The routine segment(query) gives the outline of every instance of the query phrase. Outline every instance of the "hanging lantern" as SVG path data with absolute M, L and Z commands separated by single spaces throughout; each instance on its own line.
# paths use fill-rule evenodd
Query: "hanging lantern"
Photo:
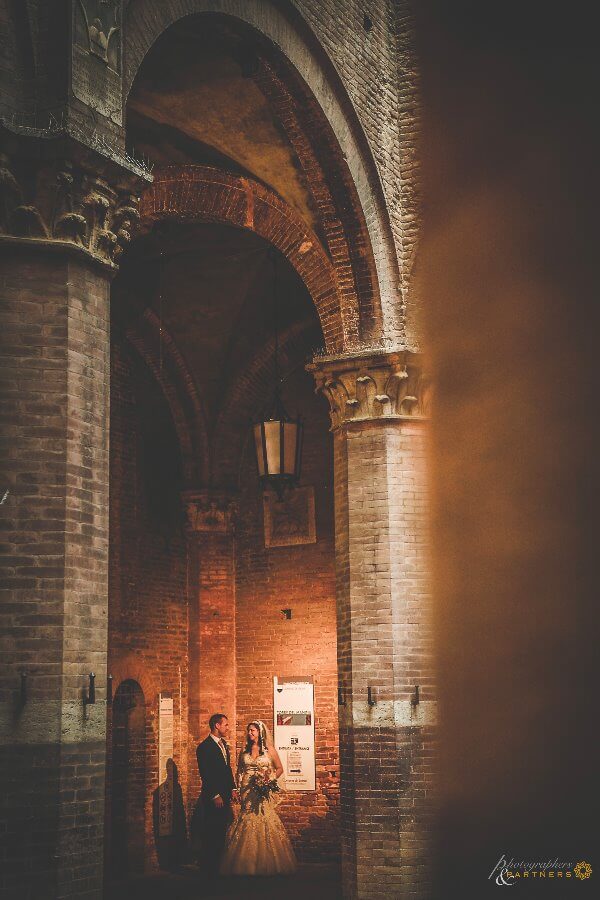
M 275 490 L 280 501 L 286 488 L 291 488 L 298 483 L 300 475 L 303 429 L 300 419 L 293 420 L 285 410 L 277 387 L 273 403 L 265 416 L 253 425 L 258 467 L 258 473 L 264 488 Z
M 280 375 L 277 312 L 277 263 L 275 251 L 271 248 L 270 255 L 273 262 L 273 311 L 274 333 L 274 355 L 276 384 L 273 402 L 261 420 L 253 424 L 253 430 L 257 457 L 258 473 L 264 489 L 274 489 L 280 501 L 286 489 L 293 488 L 298 482 L 300 475 L 303 429 L 300 419 L 292 419 L 285 410 L 280 394 L 280 385 L 282 380 Z

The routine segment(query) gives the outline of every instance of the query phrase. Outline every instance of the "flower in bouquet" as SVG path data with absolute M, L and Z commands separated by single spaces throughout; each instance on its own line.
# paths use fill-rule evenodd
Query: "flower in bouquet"
M 270 773 L 260 772 L 252 775 L 249 780 L 249 785 L 257 797 L 261 800 L 267 800 L 272 793 L 279 792 L 280 788 L 277 780 L 271 777 Z

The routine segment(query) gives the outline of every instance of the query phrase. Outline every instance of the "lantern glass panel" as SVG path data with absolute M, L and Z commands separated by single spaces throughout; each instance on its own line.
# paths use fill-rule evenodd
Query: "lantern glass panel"
M 296 447 L 298 436 L 298 425 L 294 422 L 284 423 L 284 471 L 286 475 L 294 476 L 296 464 Z
M 280 444 L 280 422 L 278 421 L 268 421 L 264 423 L 266 445 L 267 461 L 267 475 L 276 475 L 281 473 Z

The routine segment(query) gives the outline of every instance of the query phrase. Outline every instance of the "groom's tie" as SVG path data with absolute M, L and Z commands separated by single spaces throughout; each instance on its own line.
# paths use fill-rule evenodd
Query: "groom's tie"
M 225 744 L 224 742 L 221 738 L 219 741 L 219 745 L 221 749 L 225 761 L 227 764 L 227 754 Z

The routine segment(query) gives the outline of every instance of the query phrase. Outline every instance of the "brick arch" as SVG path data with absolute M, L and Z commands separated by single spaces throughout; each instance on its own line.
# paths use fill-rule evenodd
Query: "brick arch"
M 264 59 L 260 59 L 257 72 L 253 76 L 254 81 L 264 95 L 282 127 L 299 161 L 319 219 L 328 253 L 338 274 L 338 281 L 346 297 L 357 297 L 360 317 L 359 329 L 362 342 L 369 343 L 380 338 L 382 326 L 381 305 L 375 260 L 366 221 L 356 189 L 334 133 L 326 127 L 318 105 L 299 77 L 294 77 Z
M 133 652 L 129 652 L 122 655 L 115 656 L 109 664 L 113 678 L 113 697 L 123 681 L 131 680 L 138 683 L 143 694 L 147 706 L 151 706 L 155 701 L 160 690 L 160 685 L 156 674 L 148 664 L 137 654 Z
M 210 449 L 206 411 L 196 387 L 194 379 L 173 338 L 153 310 L 148 306 L 135 326 L 130 326 L 126 332 L 126 339 L 136 350 L 150 370 L 158 383 L 168 404 L 179 444 L 183 474 L 186 484 L 195 486 L 208 483 L 210 475 Z M 157 349 L 162 340 L 162 366 Z
M 325 165 L 335 143 L 335 170 L 344 186 L 342 203 L 336 201 L 337 211 L 344 218 L 343 209 L 351 210 L 349 234 L 347 221 L 341 223 L 346 249 L 340 245 L 340 228 L 332 230 L 330 246 L 332 258 L 339 257 L 343 294 L 354 291 L 359 298 L 359 310 L 364 309 L 359 336 L 343 346 L 349 350 L 358 343 L 404 340 L 404 315 L 400 285 L 400 264 L 403 254 L 401 243 L 396 244 L 377 164 L 361 123 L 343 81 L 321 43 L 293 3 L 265 0 L 166 0 L 157 6 L 152 0 L 132 0 L 128 8 L 125 28 L 123 94 L 125 101 L 145 56 L 155 42 L 171 25 L 185 17 L 204 13 L 224 15 L 250 27 L 268 41 L 282 55 L 293 78 L 305 88 L 304 104 L 313 107 L 311 117 L 315 131 L 328 132 L 329 148 L 325 155 Z M 283 79 L 263 65 L 255 80 L 273 107 L 297 154 L 319 208 L 330 203 L 322 178 L 323 160 L 316 167 L 309 143 L 298 129 Z M 352 270 L 353 284 L 349 285 L 343 257 Z
M 168 219 L 186 222 L 215 222 L 251 230 L 277 248 L 288 260 L 304 283 L 314 303 L 321 322 L 325 344 L 329 352 L 337 352 L 356 345 L 359 337 L 359 311 L 355 296 L 347 296 L 340 288 L 333 265 L 316 236 L 306 225 L 300 216 L 274 192 L 258 182 L 211 167 L 190 165 L 178 167 L 166 167 L 156 172 L 153 184 L 146 189 L 140 203 L 142 226 L 149 227 L 153 222 Z

